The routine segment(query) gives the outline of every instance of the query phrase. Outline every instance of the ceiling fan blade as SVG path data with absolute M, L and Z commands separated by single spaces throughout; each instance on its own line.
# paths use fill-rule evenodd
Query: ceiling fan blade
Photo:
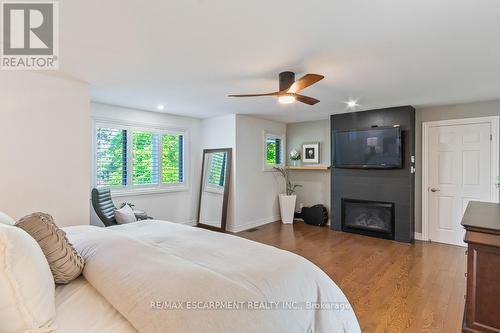
M 316 74 L 306 74 L 306 75 L 296 81 L 292 84 L 288 90 L 288 93 L 296 93 L 310 86 L 323 79 L 325 77 L 324 76 Z
M 278 96 L 279 94 L 279 92 L 272 92 L 274 93 L 270 93 L 254 94 L 238 94 L 228 95 L 228 97 L 251 97 L 268 96 Z
M 314 105 L 320 102 L 321 101 L 314 98 L 308 96 L 300 95 L 296 94 L 295 96 L 297 101 L 310 105 Z

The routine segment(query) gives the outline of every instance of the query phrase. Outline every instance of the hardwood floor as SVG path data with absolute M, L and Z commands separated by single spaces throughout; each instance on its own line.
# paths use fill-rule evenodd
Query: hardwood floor
M 337 284 L 346 295 L 354 309 L 363 332 L 461 332 L 461 327 L 464 305 L 466 261 L 465 248 L 441 244 L 416 241 L 413 245 L 347 233 L 333 231 L 326 227 L 317 227 L 298 222 L 293 225 L 286 225 L 276 222 L 260 227 L 254 232 L 244 231 L 236 235 L 293 252 L 306 258 L 324 270 Z

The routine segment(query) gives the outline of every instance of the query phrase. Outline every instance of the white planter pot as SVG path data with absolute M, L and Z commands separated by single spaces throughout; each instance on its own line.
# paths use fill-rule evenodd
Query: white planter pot
M 294 219 L 295 207 L 296 199 L 296 195 L 290 195 L 280 194 L 279 197 L 280 210 L 282 223 L 287 224 L 292 224 Z

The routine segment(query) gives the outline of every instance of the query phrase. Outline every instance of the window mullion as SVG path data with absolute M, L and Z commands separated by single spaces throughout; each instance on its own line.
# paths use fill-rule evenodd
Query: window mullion
M 128 170 L 128 150 L 127 152 L 128 146 L 128 131 L 124 129 L 122 129 L 123 140 L 122 141 L 122 179 L 121 183 L 122 187 L 127 185 Z
M 130 128 L 129 128 L 127 132 L 127 186 L 125 186 L 129 189 L 133 187 L 133 132 L 136 132 Z
M 281 140 L 280 138 L 276 138 L 275 141 L 275 161 L 276 165 L 281 165 Z
M 184 167 L 185 169 L 184 160 L 184 146 L 185 142 L 184 139 L 184 135 L 180 135 L 178 136 L 179 140 L 178 144 L 179 154 L 179 172 L 178 170 L 179 183 L 184 183 L 185 172 Z
M 158 143 L 158 155 L 157 153 L 158 159 L 158 182 L 157 186 L 160 187 L 163 185 L 163 137 L 163 132 L 159 132 L 158 135 L 159 136 Z

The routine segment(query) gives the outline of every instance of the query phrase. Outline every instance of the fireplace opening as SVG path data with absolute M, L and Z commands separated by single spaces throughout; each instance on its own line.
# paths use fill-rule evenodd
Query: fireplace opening
M 342 199 L 342 230 L 346 232 L 351 232 L 388 239 L 394 239 L 394 203 L 348 199 Z

